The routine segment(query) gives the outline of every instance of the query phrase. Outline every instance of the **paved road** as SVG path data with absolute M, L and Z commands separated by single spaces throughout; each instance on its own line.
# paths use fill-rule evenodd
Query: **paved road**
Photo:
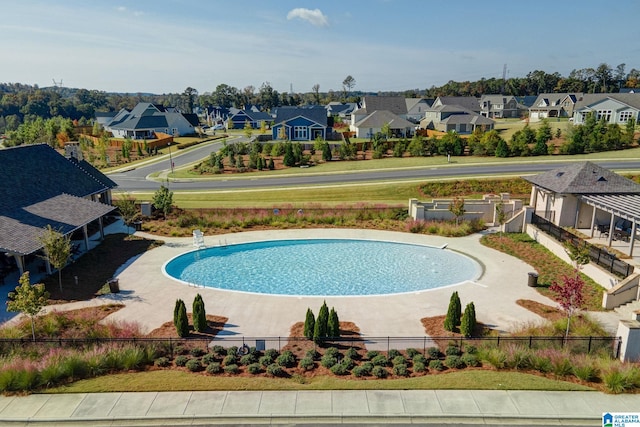
M 391 169 L 357 172 L 331 173 L 326 174 L 314 173 L 313 167 L 300 175 L 270 177 L 267 173 L 262 177 L 249 179 L 238 176 L 231 179 L 215 179 L 209 180 L 187 179 L 171 180 L 172 191 L 207 190 L 252 189 L 293 186 L 324 185 L 378 181 L 383 182 L 398 180 L 406 180 L 458 176 L 507 175 L 522 175 L 541 172 L 559 167 L 570 162 L 536 162 L 532 159 L 533 163 L 495 164 L 466 166 L 453 163 L 436 166 L 390 170 Z M 176 169 L 202 160 L 223 146 L 222 142 L 214 142 L 186 151 L 172 151 L 171 158 L 167 155 L 134 169 L 117 172 L 108 175 L 119 185 L 119 190 L 127 192 L 144 191 L 155 191 L 160 185 L 157 180 L 147 179 L 150 174 L 171 170 L 171 161 Z M 595 162 L 606 168 L 617 170 L 640 170 L 640 160 L 634 159 L 629 161 L 613 160 Z M 228 138 L 228 143 L 247 141 L 244 137 Z

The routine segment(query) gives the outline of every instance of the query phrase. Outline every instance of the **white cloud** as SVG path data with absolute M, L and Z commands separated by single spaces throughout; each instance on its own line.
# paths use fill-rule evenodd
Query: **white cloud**
M 314 10 L 303 8 L 295 8 L 288 12 L 287 17 L 288 21 L 296 18 L 308 21 L 308 22 L 317 27 L 321 27 L 328 26 L 328 19 L 326 15 L 324 15 L 320 9 L 314 9 Z
M 127 8 L 123 6 L 119 6 L 118 8 L 117 6 L 117 11 L 122 12 L 124 12 L 128 9 Z

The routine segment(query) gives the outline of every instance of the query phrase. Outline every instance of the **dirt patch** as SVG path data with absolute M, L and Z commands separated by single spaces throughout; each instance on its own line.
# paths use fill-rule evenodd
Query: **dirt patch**
M 311 340 L 304 338 L 304 322 L 297 322 L 291 327 L 289 335 L 289 340 L 282 350 L 289 350 L 298 358 L 303 358 L 309 350 L 315 350 L 323 354 L 323 348 L 335 347 L 341 350 L 347 349 L 351 347 L 356 348 L 363 356 L 366 352 L 366 347 L 360 336 L 360 330 L 355 323 L 342 321 L 340 323 L 340 335 L 343 340 L 321 345 L 316 344 Z
M 532 300 L 520 299 L 516 301 L 518 305 L 552 322 L 560 319 L 566 317 L 566 314 L 561 310 L 557 308 L 550 306 Z
M 193 328 L 193 320 L 192 313 L 188 313 L 187 315 L 189 323 L 189 336 L 184 338 L 193 340 L 212 339 L 221 331 L 229 319 L 226 317 L 214 315 L 206 315 L 207 321 L 207 326 L 205 330 L 201 332 L 195 331 Z M 171 320 L 147 334 L 146 336 L 150 338 L 179 338 L 176 328 Z

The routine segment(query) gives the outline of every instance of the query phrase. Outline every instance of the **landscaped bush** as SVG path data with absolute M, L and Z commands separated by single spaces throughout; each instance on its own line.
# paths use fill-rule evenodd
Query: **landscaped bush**
M 608 371 L 603 374 L 602 379 L 605 387 L 608 392 L 613 394 L 617 394 L 625 392 L 627 390 L 628 384 L 623 374 L 618 369 L 614 369 Z
M 257 374 L 261 373 L 262 369 L 262 366 L 258 363 L 252 363 L 247 366 L 247 372 L 249 372 L 251 374 Z
M 298 366 L 306 371 L 311 370 L 315 368 L 315 363 L 312 357 L 305 357 L 301 359 Z
M 387 354 L 387 356 L 389 360 L 393 360 L 396 357 L 401 355 L 400 351 L 399 351 L 396 349 L 390 349 Z
M 498 369 L 504 369 L 506 365 L 507 360 L 507 356 L 503 350 L 498 348 L 486 348 L 479 351 L 479 358 L 484 361 L 485 361 L 495 368 Z
M 285 375 L 285 372 L 283 368 L 279 365 L 275 363 L 272 363 L 272 364 L 266 367 L 266 373 L 270 375 L 276 377 L 280 377 Z
M 413 364 L 413 370 L 415 373 L 419 373 L 426 372 L 427 370 L 424 362 L 420 361 L 414 361 Z
M 223 364 L 226 366 L 234 364 L 236 364 L 237 359 L 235 355 L 233 354 L 229 354 L 223 358 Z
M 464 349 L 465 353 L 471 354 L 475 354 L 477 353 L 477 349 L 475 346 L 471 345 L 465 345 Z
M 193 348 L 189 351 L 189 352 L 191 356 L 196 357 L 200 357 L 206 354 L 206 351 L 201 348 L 197 347 Z
M 382 366 L 374 366 L 372 370 L 372 375 L 378 378 L 382 379 L 387 377 L 388 376 L 388 372 L 386 368 Z
M 232 355 L 237 356 L 238 354 L 238 347 L 236 346 L 232 346 L 227 349 L 227 355 Z
M 479 360 L 478 357 L 474 354 L 466 353 L 461 356 L 461 360 L 466 366 L 473 367 L 477 367 L 481 365 Z
M 232 364 L 224 366 L 224 372 L 230 374 L 236 374 L 240 371 L 238 365 L 234 364 Z
M 212 363 L 218 360 L 216 355 L 212 353 L 206 353 L 202 358 L 202 362 L 207 365 Z
M 413 360 L 415 356 L 420 355 L 422 355 L 420 351 L 414 348 L 408 348 L 406 351 L 407 356 L 411 359 Z
M 217 374 L 222 372 L 222 367 L 220 363 L 218 362 L 213 362 L 209 364 L 208 364 L 206 368 L 206 372 L 210 374 Z
M 349 373 L 349 371 L 346 366 L 341 363 L 335 363 L 330 369 L 331 372 L 335 375 L 341 375 L 339 376 L 345 375 Z
M 356 348 L 352 347 L 351 347 L 345 351 L 345 357 L 347 357 L 353 359 L 359 359 L 360 357 L 360 356 Z
M 460 356 L 454 355 L 448 355 L 450 356 L 446 356 L 444 363 L 448 368 L 457 369 L 462 369 L 466 367 L 465 363 L 462 360 Z
M 350 370 L 354 368 L 356 366 L 356 362 L 354 360 L 349 357 L 346 357 L 346 355 L 340 363 L 341 364 L 346 367 L 346 369 Z
M 340 351 L 335 347 L 330 347 L 326 349 L 324 353 L 325 357 L 327 355 L 332 356 L 337 358 L 340 354 Z
M 406 359 L 401 355 L 396 355 L 392 360 L 392 364 L 395 365 L 402 364 L 406 364 Z
M 408 368 L 406 364 L 394 364 L 393 369 L 393 371 L 394 375 L 399 376 L 409 376 L 409 372 Z
M 548 373 L 552 371 L 553 367 L 551 361 L 547 357 L 535 354 L 532 357 L 532 368 L 542 373 Z
M 176 366 L 184 367 L 186 364 L 190 359 L 190 357 L 185 355 L 180 355 L 175 358 L 175 362 Z
M 197 359 L 190 359 L 185 365 L 188 370 L 192 372 L 197 372 L 201 371 L 203 367 L 199 360 Z
M 381 354 L 380 354 L 371 359 L 371 363 L 375 366 L 385 366 L 388 364 L 388 360 L 387 357 Z
M 434 359 L 429 361 L 429 369 L 437 371 L 441 371 L 445 370 L 445 366 L 442 361 L 438 359 Z
M 310 358 L 313 360 L 318 360 L 321 356 L 319 352 L 315 349 L 310 349 L 306 351 L 305 357 Z
M 154 361 L 154 365 L 158 367 L 166 367 L 170 365 L 170 359 L 166 357 L 159 357 Z
M 353 368 L 352 372 L 354 376 L 359 377 L 367 376 L 371 375 L 371 373 L 373 369 L 373 365 L 369 362 L 366 362 L 361 365 L 357 366 Z
M 292 352 L 288 350 L 285 350 L 281 355 L 277 357 L 276 362 L 279 365 L 285 367 L 292 367 L 296 365 L 296 359 Z
M 375 350 L 371 350 L 366 353 L 366 359 L 371 360 L 380 354 L 380 352 Z
M 274 360 L 279 356 L 279 354 L 278 350 L 272 348 L 264 351 L 264 356 L 267 356 Z
M 427 352 L 428 357 L 431 359 L 438 359 L 443 355 L 437 347 L 429 347 L 426 352 Z
M 586 364 L 574 365 L 572 369 L 572 373 L 579 379 L 584 381 L 591 382 L 598 381 L 600 378 L 600 372 L 598 368 L 592 365 L 585 363 Z
M 221 356 L 225 356 L 227 355 L 227 351 L 223 346 L 219 345 L 214 345 L 212 349 L 212 350 L 216 355 Z
M 412 362 L 415 363 L 417 362 L 425 364 L 428 363 L 428 359 L 423 355 L 419 353 L 412 357 Z
M 454 345 L 448 345 L 445 351 L 445 355 L 448 356 L 459 356 L 463 353 L 462 352 L 458 346 Z
M 245 355 L 240 358 L 240 364 L 244 366 L 248 366 L 249 365 L 257 362 L 256 356 L 253 354 L 250 353 Z
M 259 363 L 264 367 L 266 367 L 273 363 L 274 363 L 274 359 L 269 355 L 265 354 L 265 355 L 259 358 Z
M 330 368 L 337 364 L 337 362 L 338 362 L 336 357 L 329 354 L 326 354 L 322 357 L 320 362 L 322 366 L 326 368 Z
M 533 364 L 532 357 L 532 353 L 529 349 L 518 346 L 509 346 L 505 348 L 506 356 L 505 367 L 510 369 L 521 370 L 526 370 L 532 368 Z

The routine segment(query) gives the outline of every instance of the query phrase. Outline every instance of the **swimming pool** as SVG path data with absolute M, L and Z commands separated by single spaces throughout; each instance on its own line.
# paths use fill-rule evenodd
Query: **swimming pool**
M 482 269 L 476 261 L 462 254 L 446 249 L 413 244 L 367 240 L 333 239 L 305 239 L 301 240 L 272 240 L 209 248 L 188 252 L 171 259 L 163 266 L 163 270 L 168 276 L 188 284 L 251 293 L 300 296 L 355 296 L 405 293 L 438 288 L 476 279 L 481 275 Z

